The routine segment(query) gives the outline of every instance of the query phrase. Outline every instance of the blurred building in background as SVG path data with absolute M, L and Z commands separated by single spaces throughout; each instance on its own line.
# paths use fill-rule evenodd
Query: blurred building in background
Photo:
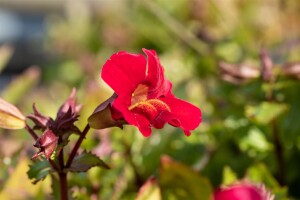
M 0 77 L 0 91 L 13 74 L 18 73 L 30 66 L 35 65 L 42 65 L 49 59 L 49 55 L 45 52 L 46 26 L 45 22 L 47 16 L 52 13 L 59 11 L 58 2 L 45 2 L 31 1 L 21 2 L 17 0 L 4 0 L 0 2 L 0 46 L 9 46 L 13 49 L 12 54 L 5 66 L 2 66 L 2 71 Z

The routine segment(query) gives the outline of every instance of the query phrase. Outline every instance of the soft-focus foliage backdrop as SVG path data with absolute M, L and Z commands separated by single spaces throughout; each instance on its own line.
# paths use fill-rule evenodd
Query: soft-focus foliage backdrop
M 213 188 L 245 178 L 264 184 L 276 195 L 276 199 L 284 199 L 286 196 L 300 198 L 300 122 L 300 85 L 298 80 L 278 76 L 275 82 L 270 85 L 257 78 L 246 83 L 236 82 L 232 84 L 222 80 L 218 65 L 220 61 L 253 66 L 261 71 L 259 54 L 262 48 L 266 49 L 279 71 L 283 63 L 296 61 L 300 61 L 300 11 L 300 3 L 296 0 L 229 0 L 225 1 L 217 0 L 146 0 L 42 1 L 31 0 L 26 3 L 18 1 L 4 1 L 0 3 L 1 13 L 11 11 L 40 18 L 41 27 L 27 25 L 28 36 L 26 46 L 21 52 L 27 52 L 28 56 L 18 58 L 25 62 L 9 61 L 17 58 L 18 44 L 10 41 L 1 41 L 0 52 L 0 97 L 17 105 L 25 114 L 32 113 L 32 103 L 35 102 L 39 110 L 54 117 L 58 107 L 68 96 L 73 87 L 78 88 L 78 101 L 84 104 L 78 124 L 82 129 L 85 125 L 88 117 L 96 106 L 110 96 L 112 92 L 100 79 L 99 75 L 103 64 L 112 54 L 120 50 L 141 54 L 141 48 L 155 49 L 158 53 L 165 70 L 166 77 L 173 82 L 174 93 L 181 98 L 187 100 L 200 107 L 203 113 L 203 123 L 187 138 L 181 131 L 170 126 L 155 131 L 150 138 L 144 138 L 135 127 L 115 128 L 89 132 L 83 144 L 84 148 L 95 153 L 102 158 L 111 166 L 111 170 L 94 168 L 86 174 L 79 174 L 69 177 L 74 197 L 86 199 L 134 199 L 140 187 L 151 175 L 157 177 L 165 198 L 170 199 L 180 196 L 184 199 L 194 199 L 200 194 L 209 194 Z M 33 146 L 33 139 L 24 131 L 8 131 L 0 129 L 0 199 L 41 199 L 50 198 L 50 178 L 36 185 L 32 185 L 26 175 L 30 158 L 36 150 Z M 169 155 L 177 164 L 168 165 L 167 158 L 162 155 Z M 2 29 L 11 30 L 9 22 L 0 27 L 0 37 Z M 271 89 L 274 103 L 270 102 L 267 97 Z M 173 181 L 180 176 L 183 181 Z M 36 32 L 37 27 L 43 31 Z

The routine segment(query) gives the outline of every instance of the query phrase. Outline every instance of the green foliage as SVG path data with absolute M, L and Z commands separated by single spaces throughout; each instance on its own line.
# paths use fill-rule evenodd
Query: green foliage
M 160 180 L 159 182 L 162 189 L 162 193 L 163 199 L 189 199 L 210 200 L 212 197 L 212 188 L 208 179 L 202 176 L 188 167 L 184 165 L 171 160 L 167 157 L 163 157 L 161 163 L 160 176 Z
M 258 123 L 263 124 L 268 124 L 273 120 L 277 118 L 286 111 L 287 111 L 288 107 L 286 104 L 278 103 L 263 102 L 256 106 L 246 106 L 245 111 L 247 113 L 245 113 L 248 118 L 253 120 Z
M 96 166 L 101 167 L 106 169 L 110 169 L 110 167 L 103 161 L 100 158 L 93 154 L 88 152 L 84 152 L 76 156 L 75 157 L 69 169 L 72 172 L 85 172 L 91 168 Z
M 232 170 L 230 167 L 226 166 L 225 168 L 224 166 L 223 174 L 223 178 L 222 183 L 223 185 L 227 185 L 234 184 L 237 180 L 238 182 L 238 179 L 236 175 Z
M 47 175 L 49 175 L 52 170 L 52 169 L 49 163 L 46 159 L 45 159 L 34 162 L 32 165 L 29 165 L 29 169 L 27 173 L 29 179 L 32 179 L 34 184 L 38 183 L 40 181 L 45 179 Z

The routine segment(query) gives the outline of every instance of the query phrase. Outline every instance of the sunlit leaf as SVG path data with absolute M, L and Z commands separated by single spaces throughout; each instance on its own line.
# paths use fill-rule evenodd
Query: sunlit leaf
M 10 129 L 21 129 L 25 127 L 25 116 L 20 112 L 18 108 L 4 100 L 0 98 L 0 126 L 1 128 Z
M 160 183 L 162 194 L 164 199 L 172 199 L 179 200 L 183 199 L 198 200 L 212 200 L 212 187 L 208 179 L 202 176 L 198 173 L 194 171 L 186 165 L 179 163 L 165 156 L 161 159 L 160 176 L 159 185 Z
M 236 175 L 229 166 L 225 166 L 223 170 L 223 177 L 222 184 L 224 185 L 228 185 L 232 184 L 237 181 L 237 177 Z
M 242 151 L 247 151 L 252 153 L 254 157 L 256 154 L 257 153 L 261 153 L 266 152 L 272 149 L 272 144 L 268 142 L 263 132 L 261 131 L 257 128 L 254 127 L 249 130 L 247 135 L 240 140 L 239 145 Z
M 286 111 L 287 111 L 288 107 L 288 105 L 280 103 L 264 102 L 263 102 L 257 106 L 246 106 L 245 113 L 247 117 L 261 124 L 267 124 L 271 122 L 273 120 L 278 117 Z
M 91 168 L 96 166 L 101 167 L 106 169 L 110 169 L 110 168 L 107 164 L 94 154 L 86 152 L 84 152 L 81 154 L 76 156 L 73 161 L 69 169 L 70 171 L 75 172 L 85 172 Z
M 162 199 L 159 186 L 158 187 L 157 180 L 153 177 L 148 180 L 147 181 L 140 189 L 138 193 L 138 195 L 136 199 L 134 200 L 160 200 Z

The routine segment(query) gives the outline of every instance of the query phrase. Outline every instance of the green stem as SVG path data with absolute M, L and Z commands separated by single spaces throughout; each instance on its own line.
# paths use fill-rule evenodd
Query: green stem
M 67 161 L 66 168 L 69 168 L 71 165 L 73 160 L 76 155 L 79 148 L 83 140 L 85 139 L 86 135 L 88 132 L 90 128 L 89 124 L 86 125 L 86 126 L 80 135 L 80 136 L 72 150 L 69 157 Z
M 276 119 L 274 119 L 271 123 L 271 127 L 273 139 L 273 143 L 275 147 L 275 153 L 278 170 L 278 182 L 281 184 L 279 185 L 284 185 L 285 181 L 285 169 L 283 153 L 283 147 L 280 139 L 279 132 Z M 270 88 L 267 94 L 266 99 L 269 102 L 273 102 L 274 100 L 274 80 L 276 79 L 272 79 L 269 83 L 271 87 Z

